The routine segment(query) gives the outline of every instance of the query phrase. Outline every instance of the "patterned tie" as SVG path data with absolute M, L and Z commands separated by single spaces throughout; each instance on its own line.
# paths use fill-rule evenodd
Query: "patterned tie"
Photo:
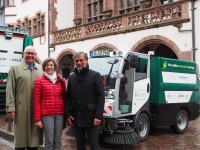
M 31 71 L 34 70 L 34 64 L 30 64 L 32 65 L 29 65 L 29 68 Z

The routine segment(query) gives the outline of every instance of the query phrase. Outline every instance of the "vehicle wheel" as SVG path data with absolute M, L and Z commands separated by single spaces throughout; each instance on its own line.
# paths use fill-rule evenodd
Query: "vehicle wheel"
M 145 140 L 149 133 L 150 128 L 150 124 L 149 117 L 148 118 L 147 114 L 143 113 L 139 115 L 136 121 L 136 124 L 135 128 L 136 132 L 139 136 L 141 140 L 141 141 Z
M 184 110 L 180 110 L 177 114 L 175 120 L 175 124 L 170 126 L 173 132 L 179 134 L 184 133 L 187 129 L 189 124 L 189 120 L 188 113 Z

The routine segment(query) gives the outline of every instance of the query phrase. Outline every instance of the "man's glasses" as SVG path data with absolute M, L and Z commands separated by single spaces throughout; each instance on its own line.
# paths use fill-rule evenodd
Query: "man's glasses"
M 29 52 L 25 52 L 26 55 L 35 55 L 37 53 Z

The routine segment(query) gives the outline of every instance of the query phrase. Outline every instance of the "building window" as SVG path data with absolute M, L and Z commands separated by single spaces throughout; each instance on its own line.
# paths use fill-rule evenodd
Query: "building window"
M 23 3 L 29 0 L 21 0 L 21 3 Z
M 127 6 L 130 7 L 132 6 L 132 0 L 127 0 Z
M 94 3 L 94 16 L 97 16 L 98 14 L 98 7 L 97 3 Z
M 100 14 L 103 14 L 103 1 L 104 0 L 100 1 Z
M 37 29 L 36 34 L 39 35 L 40 33 L 40 14 L 37 14 Z
M 5 18 L 4 13 L 0 13 L 0 26 L 4 26 L 5 24 Z
M 29 20 L 28 23 L 28 28 L 27 26 L 28 31 L 28 35 L 29 35 L 33 34 L 31 32 L 31 20 Z
M 22 28 L 26 28 L 28 35 L 31 35 L 31 27 L 30 20 L 27 18 L 26 18 L 22 21 L 18 20 L 17 22 L 17 26 L 21 27 Z
M 100 20 L 103 18 L 103 0 L 88 0 L 87 6 L 88 10 L 88 20 L 87 18 L 88 22 L 90 22 Z
M 26 18 L 24 19 L 23 28 L 24 26 L 27 30 L 28 32 L 28 18 Z
M 0 0 L 0 7 L 3 7 L 4 5 L 4 0 Z
M 33 20 L 33 31 L 32 35 L 35 36 L 37 35 L 37 21 L 35 17 Z
M 179 1 L 180 0 L 161 0 L 161 4 L 166 4 Z
M 141 10 L 140 9 L 140 0 L 134 0 L 134 5 L 133 3 L 134 6 L 133 7 L 135 11 Z
M 127 8 L 126 9 L 127 13 L 132 12 L 132 0 L 127 0 Z
M 125 7 L 125 1 L 124 0 L 120 0 L 120 9 L 124 9 Z
M 120 0 L 119 3 L 120 4 L 119 7 L 120 7 L 119 10 L 120 15 L 127 13 L 128 13 L 132 12 L 132 8 L 133 2 L 132 0 Z
M 21 27 L 21 22 L 19 18 L 17 21 L 17 22 L 16 26 Z
M 14 0 L 7 0 L 7 6 L 14 6 Z
M 18 20 L 17 22 L 17 26 L 20 26 L 22 28 L 26 28 L 29 36 L 31 35 L 31 20 L 30 20 L 27 18 L 25 18 L 24 21 L 22 21 Z
M 135 0 L 135 5 L 140 5 L 140 0 Z
M 88 17 L 91 18 L 92 16 L 92 5 L 90 3 L 88 6 Z
M 25 18 L 21 23 L 19 19 L 17 22 L 19 23 L 17 24 L 21 24 L 21 27 L 26 27 L 27 29 L 28 35 L 35 36 L 39 36 L 45 33 L 45 16 L 46 15 L 39 13 L 34 17 L 32 18 L 34 19 L 26 18 Z
M 45 20 L 45 16 L 43 14 L 41 17 L 41 34 L 44 34 L 45 32 L 45 22 L 44 24 Z
M 25 23 L 23 22 L 21 22 L 21 28 L 25 27 Z
M 28 18 L 25 18 L 24 22 L 24 26 L 27 27 L 28 25 Z

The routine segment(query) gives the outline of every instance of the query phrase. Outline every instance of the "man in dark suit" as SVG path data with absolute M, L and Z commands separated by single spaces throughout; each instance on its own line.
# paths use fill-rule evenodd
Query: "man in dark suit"
M 70 74 L 68 81 L 66 104 L 65 105 L 67 109 L 66 110 L 67 121 L 68 125 L 73 126 L 73 130 L 75 135 L 78 150 L 86 150 L 86 134 L 91 148 L 91 150 L 100 150 L 98 138 L 99 130 L 99 125 L 101 125 L 103 117 L 104 104 L 105 100 L 103 81 L 102 77 L 99 73 L 89 69 L 88 60 L 87 54 L 83 52 L 78 52 L 74 54 L 73 59 L 75 66 L 74 73 Z

